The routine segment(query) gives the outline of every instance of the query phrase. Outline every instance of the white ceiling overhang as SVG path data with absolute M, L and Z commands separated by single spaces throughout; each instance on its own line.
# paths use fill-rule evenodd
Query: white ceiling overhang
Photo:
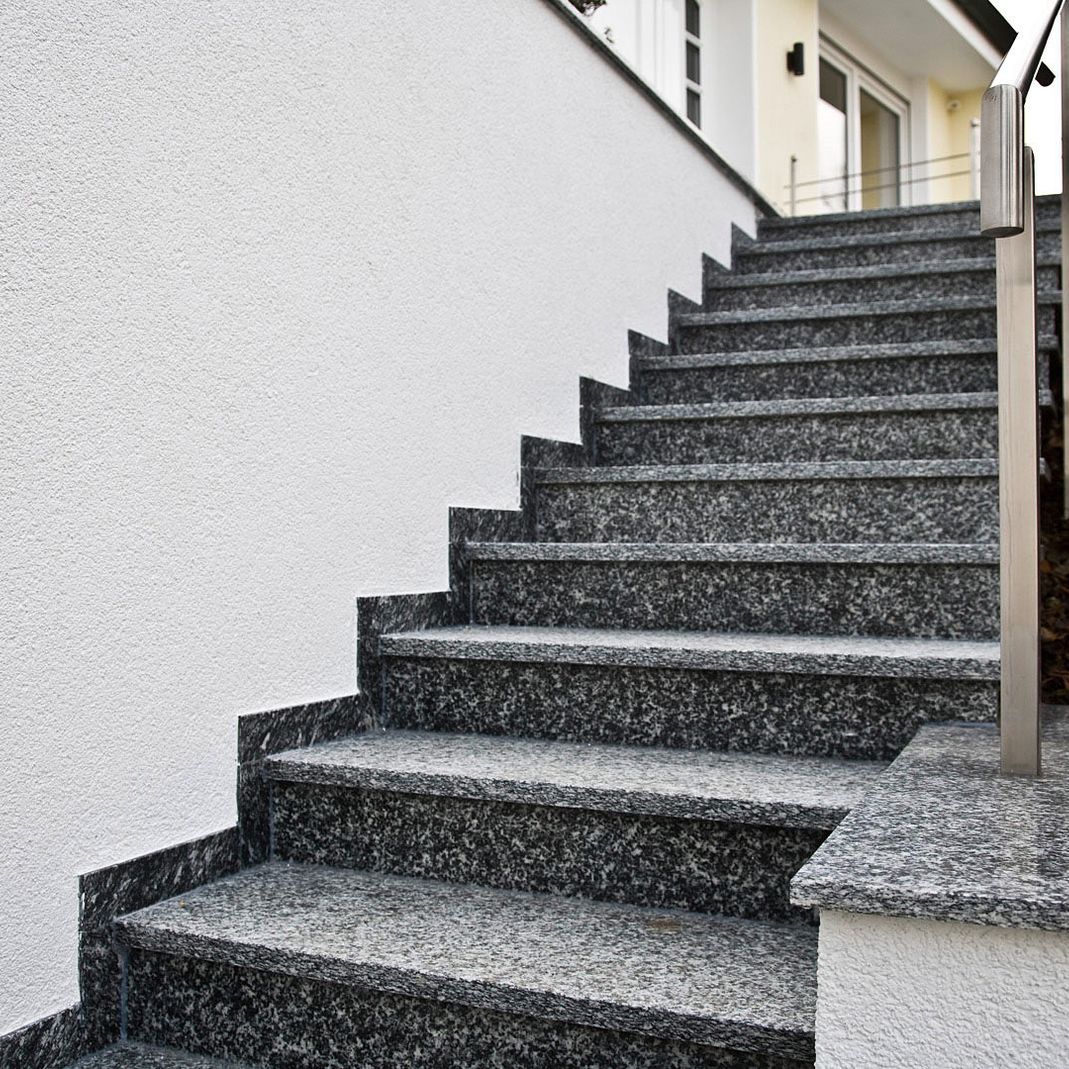
M 911 77 L 933 77 L 949 90 L 962 90 L 987 84 L 1002 57 L 951 0 L 820 0 L 820 14 L 827 14 L 861 42 L 886 59 L 891 66 Z

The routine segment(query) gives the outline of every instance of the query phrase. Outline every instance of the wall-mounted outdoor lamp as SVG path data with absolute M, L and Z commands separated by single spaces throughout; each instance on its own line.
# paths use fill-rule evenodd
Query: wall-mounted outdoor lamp
M 805 48 L 803 42 L 796 42 L 792 50 L 787 53 L 787 68 L 790 73 L 800 77 L 805 74 Z

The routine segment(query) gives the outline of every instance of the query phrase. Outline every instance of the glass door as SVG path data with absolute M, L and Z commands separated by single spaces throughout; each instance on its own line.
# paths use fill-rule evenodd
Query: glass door
M 849 132 L 848 103 L 849 87 L 847 74 L 822 57 L 820 63 L 820 97 L 818 105 L 818 171 L 820 200 L 818 211 L 829 212 L 848 210 Z
M 899 114 L 865 89 L 860 89 L 859 93 L 861 194 L 862 209 L 893 207 L 901 205 L 901 122 Z
M 898 206 L 909 203 L 909 103 L 835 44 L 822 37 L 819 65 L 819 91 L 817 132 L 818 184 L 819 199 L 812 200 L 816 212 L 835 212 Z

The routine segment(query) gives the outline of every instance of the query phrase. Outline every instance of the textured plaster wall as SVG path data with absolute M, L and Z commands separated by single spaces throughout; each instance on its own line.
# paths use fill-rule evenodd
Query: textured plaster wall
M 819 949 L 816 1069 L 1063 1069 L 1069 1062 L 1069 933 L 1032 931 L 822 911 Z
M 235 721 L 240 713 L 348 693 L 354 686 L 354 598 L 359 594 L 440 589 L 445 585 L 447 506 L 516 507 L 519 433 L 577 438 L 577 375 L 626 382 L 626 328 L 665 335 L 665 287 L 699 296 L 701 252 L 727 258 L 731 222 L 753 227 L 753 211 L 711 164 L 541 0 L 493 4 L 319 0 L 246 4 L 200 0 L 9 0 L 1 8 L 0 340 L 0 484 L 3 488 L 0 701 L 6 774 L 0 787 L 0 1033 L 76 1001 L 76 873 L 217 830 L 235 821 Z

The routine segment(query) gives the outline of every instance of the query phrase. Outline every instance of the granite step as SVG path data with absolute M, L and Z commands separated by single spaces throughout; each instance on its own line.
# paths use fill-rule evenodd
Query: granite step
M 933 230 L 920 232 L 909 231 L 878 234 L 853 233 L 833 238 L 804 238 L 793 240 L 738 242 L 733 249 L 732 266 L 735 273 L 746 274 L 798 271 L 874 265 L 904 264 L 994 257 L 994 239 L 955 230 Z M 1037 225 L 1037 255 L 1040 260 L 1059 260 L 1061 252 L 1060 226 L 1056 223 L 1041 221 Z
M 788 272 L 764 275 L 715 274 L 705 290 L 703 303 L 709 311 L 722 311 L 793 306 L 812 307 L 868 302 L 881 302 L 924 298 L 936 292 L 943 297 L 984 297 L 992 301 L 995 296 L 995 262 L 993 256 L 971 260 L 954 260 L 920 264 L 911 263 Z M 1048 259 L 1038 264 L 1037 283 L 1040 290 L 1057 291 L 1060 285 L 1060 268 L 1058 259 Z
M 270 758 L 264 769 L 271 786 L 275 855 L 282 860 L 379 871 L 459 883 L 763 919 L 808 921 L 810 915 L 789 905 L 789 880 L 879 776 L 883 764 L 824 759 L 598 745 L 493 736 L 387 731 L 347 738 Z
M 998 643 L 922 639 L 485 626 L 464 626 L 385 635 L 379 642 L 383 661 L 383 719 L 390 728 L 535 737 L 570 741 L 886 760 L 895 756 L 924 721 L 946 719 L 991 720 L 997 712 Z
M 864 396 L 885 396 L 997 391 L 996 339 L 992 338 L 845 346 L 640 357 L 635 359 L 636 388 L 642 404 L 669 404 Z M 1040 387 L 1049 390 L 1050 354 L 1058 350 L 1058 339 L 1051 334 L 1040 339 Z
M 823 241 L 844 235 L 899 233 L 925 233 L 935 228 L 970 233 L 980 233 L 979 201 L 967 201 L 914 207 L 895 207 L 854 212 L 803 215 L 792 218 L 762 219 L 758 224 L 759 240 L 770 242 L 795 240 L 801 236 Z M 1036 198 L 1036 219 L 1041 223 L 1056 224 L 1060 221 L 1060 196 L 1055 195 Z
M 765 349 L 837 346 L 987 338 L 997 335 L 997 315 L 993 297 L 937 297 L 930 298 L 815 307 L 784 307 L 718 312 L 702 312 L 677 315 L 674 326 L 675 348 L 682 353 L 746 351 Z M 1041 335 L 1055 332 L 1055 306 L 1060 307 L 1060 292 L 1040 292 L 1037 325 Z
M 998 539 L 998 492 L 996 459 L 851 462 L 602 467 L 537 470 L 536 475 L 536 540 L 546 542 L 826 542 L 847 543 L 922 542 L 987 543 Z
M 626 1065 L 672 1069 L 756 1066 L 777 1069 L 813 1064 L 816 942 L 813 928 L 448 884 L 375 873 L 276 862 L 253 869 L 118 920 L 115 937 L 128 953 L 128 1032 L 134 1038 L 198 1048 L 216 1056 L 320 1069 L 346 1064 L 377 1067 L 509 1065 L 596 1069 Z
M 470 543 L 463 550 L 470 569 L 470 622 L 482 625 L 835 634 L 973 639 L 997 637 L 999 613 L 999 559 L 997 545 L 834 544 Z
M 70 1069 L 254 1069 L 248 1063 L 223 1060 L 179 1050 L 134 1043 L 121 1043 L 88 1055 L 74 1063 Z
M 712 463 L 769 463 L 779 461 L 857 461 L 951 459 L 994 457 L 998 455 L 998 394 L 992 392 L 726 402 L 602 408 L 596 413 L 594 443 L 596 463 L 609 466 L 666 464 L 681 465 Z

